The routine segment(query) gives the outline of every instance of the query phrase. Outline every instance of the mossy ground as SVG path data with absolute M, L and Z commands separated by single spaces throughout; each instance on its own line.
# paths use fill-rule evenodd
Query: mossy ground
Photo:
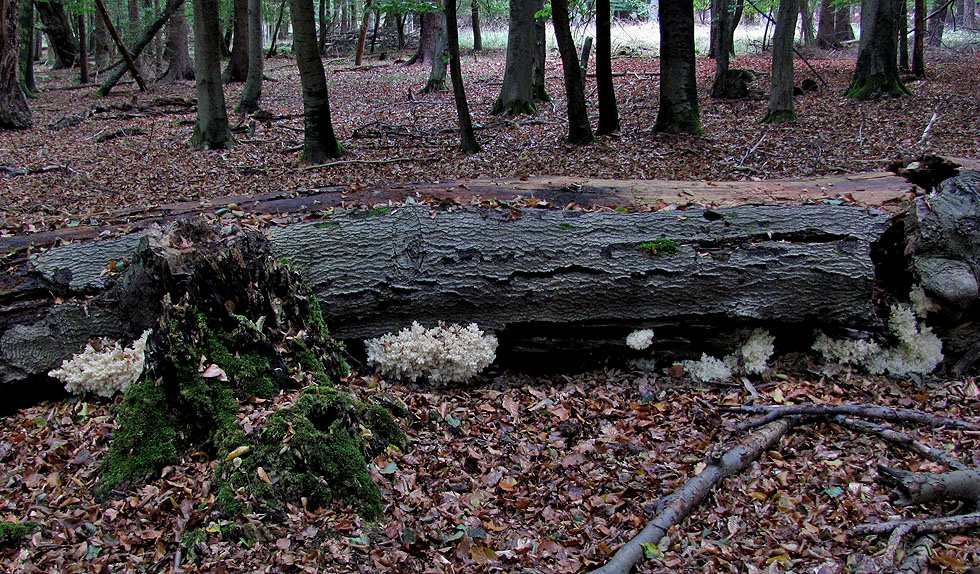
M 0 522 L 0 548 L 10 547 L 18 545 L 25 538 L 32 533 L 40 529 L 40 524 L 32 521 L 19 522 L 21 523 Z
M 636 249 L 653 256 L 670 256 L 676 254 L 679 247 L 676 241 L 669 239 L 657 239 L 652 241 L 639 243 Z

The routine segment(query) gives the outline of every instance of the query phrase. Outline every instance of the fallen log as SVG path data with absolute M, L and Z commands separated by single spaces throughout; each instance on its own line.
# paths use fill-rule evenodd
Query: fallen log
M 844 415 L 883 420 L 912 422 L 935 427 L 944 427 L 980 431 L 980 425 L 966 421 L 941 416 L 914 409 L 907 409 L 868 404 L 819 405 L 810 404 L 777 406 L 743 405 L 732 407 L 722 407 L 722 409 L 764 415 L 752 423 L 757 427 L 782 417 L 791 416 L 832 417 Z

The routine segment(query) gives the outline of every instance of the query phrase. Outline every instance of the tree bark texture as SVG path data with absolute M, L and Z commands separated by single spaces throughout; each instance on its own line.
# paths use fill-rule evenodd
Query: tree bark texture
M 105 67 L 110 56 L 111 47 L 110 46 L 112 40 L 105 22 L 97 12 L 93 17 L 94 21 L 94 53 L 96 68 L 99 72 Z
M 20 38 L 18 33 L 19 15 L 17 0 L 0 0 L 0 128 L 25 129 L 31 127 L 31 113 L 26 97 L 18 79 L 19 55 L 19 42 Z M 20 0 L 26 2 L 30 0 Z
M 744 97 L 748 94 L 744 83 L 730 73 L 730 58 L 733 23 L 730 0 L 712 0 L 712 28 L 715 39 L 714 45 L 715 71 L 711 94 L 714 98 L 732 99 Z
M 853 41 L 855 37 L 851 22 L 851 8 L 849 5 L 839 4 L 835 8 L 835 35 L 838 43 Z M 863 26 L 863 17 L 862 24 Z
M 34 62 L 34 11 L 33 0 L 20 0 L 19 17 L 18 16 L 19 28 L 18 34 L 19 42 L 19 80 L 26 97 L 34 97 L 38 90 L 36 85 L 33 66 Z M 0 21 L 0 26 L 5 26 L 5 22 Z M 0 48 L 0 54 L 2 54 L 2 48 Z
M 247 77 L 236 112 L 243 114 L 250 114 L 259 110 L 259 101 L 262 89 L 264 61 L 263 57 L 262 30 L 262 0 L 248 0 L 249 65 Z
M 466 97 L 460 63 L 460 55 L 458 37 L 458 25 L 456 13 L 456 0 L 446 0 L 446 27 L 448 43 L 449 63 L 461 139 L 461 149 L 466 154 L 478 153 L 481 149 L 475 137 L 472 121 Z M 476 5 L 474 0 L 474 11 Z
M 936 0 L 933 4 L 935 12 L 929 15 L 930 16 L 927 29 L 928 33 L 928 45 L 934 47 L 938 47 L 942 46 L 942 39 L 949 8 L 949 0 Z
M 284 16 L 287 0 L 282 0 L 279 8 L 278 15 L 271 37 L 271 41 L 269 50 L 266 57 L 271 58 L 276 52 L 277 42 L 282 23 Z
M 448 91 L 446 84 L 446 80 L 448 61 L 448 43 L 447 26 L 445 14 L 442 12 L 442 17 L 438 27 L 438 32 L 436 46 L 431 64 L 430 73 L 426 86 L 422 89 L 421 93 L 443 92 Z
M 836 12 L 833 4 L 833 0 L 821 0 L 816 40 L 819 47 L 826 49 L 840 49 L 840 44 L 837 38 L 835 26 L 836 20 Z
M 249 19 L 248 12 L 248 0 L 233 0 L 233 39 L 231 49 L 231 56 L 222 78 L 225 83 L 246 81 L 248 73 L 249 55 L 248 28 Z
M 813 19 L 813 11 L 808 0 L 802 0 L 799 2 L 800 8 L 801 28 L 804 47 L 811 47 L 815 42 L 815 33 Z
M 302 86 L 304 110 L 304 145 L 303 160 L 308 163 L 322 163 L 328 159 L 340 157 L 343 151 L 335 135 L 330 114 L 328 94 L 324 68 L 318 48 L 315 26 L 315 14 L 312 0 L 290 0 L 294 48 Z
M 852 82 L 844 96 L 860 100 L 894 97 L 904 97 L 912 94 L 900 79 L 897 61 L 897 26 L 900 15 L 900 0 L 863 0 L 862 11 L 861 34 L 858 57 Z
M 794 81 L 794 62 L 793 44 L 796 27 L 799 0 L 780 0 L 773 40 L 773 49 L 770 93 L 767 113 L 762 119 L 762 123 L 776 123 L 791 122 L 796 120 L 796 115 L 793 103 Z
M 355 66 L 360 66 L 362 62 L 367 32 L 371 14 L 371 7 L 373 3 L 373 0 L 366 0 L 363 8 L 363 12 L 359 29 L 355 55 Z
M 419 45 L 416 52 L 413 56 L 407 63 L 409 65 L 416 64 L 431 65 L 435 50 L 439 33 L 439 26 L 441 25 L 443 16 L 441 12 L 428 12 L 421 15 L 421 27 L 420 32 Z
M 551 98 L 547 91 L 546 80 L 546 53 L 547 49 L 546 18 L 536 18 L 534 22 L 534 48 L 532 58 L 532 91 L 533 97 L 536 102 L 550 102 Z M 536 13 L 543 9 L 543 0 L 535 0 L 532 2 L 534 12 Z
M 172 15 L 183 8 L 184 0 L 168 0 L 163 12 L 158 15 L 143 32 L 130 51 L 132 60 L 136 60 L 141 55 L 145 48 L 149 45 Z M 106 96 L 127 71 L 127 67 L 120 66 L 107 78 L 100 88 L 99 92 L 101 96 Z
M 912 51 L 912 66 L 911 70 L 913 74 L 919 77 L 923 76 L 925 72 L 924 59 L 924 40 L 926 31 L 925 18 L 925 0 L 914 0 L 913 50 Z
M 480 16 L 479 8 L 479 4 L 477 0 L 471 0 L 471 26 L 473 34 L 473 51 L 480 51 L 483 49 L 482 42 L 482 36 Z
M 180 9 L 173 14 L 167 24 L 166 34 L 165 58 L 168 63 L 168 69 L 159 80 L 166 82 L 189 80 L 195 79 L 194 66 L 189 54 L 188 41 L 189 30 L 184 10 Z
M 220 62 L 219 5 L 219 0 L 194 0 L 195 72 L 195 80 L 198 103 L 197 120 L 192 138 L 192 145 L 200 148 L 213 149 L 226 149 L 234 144 L 229 125 L 221 75 Z
M 68 68 L 75 65 L 78 53 L 78 45 L 71 28 L 71 24 L 64 6 L 59 0 L 50 0 L 43 2 L 34 2 L 43 26 L 44 31 L 55 54 L 55 69 Z
M 661 0 L 659 7 L 659 18 L 661 34 L 661 62 L 660 105 L 654 129 L 658 132 L 700 134 L 701 130 L 697 93 L 694 33 L 694 19 L 693 4 L 685 0 Z
M 146 85 L 139 71 L 136 61 L 130 54 L 112 23 L 111 18 L 102 0 L 95 0 L 96 8 L 100 16 L 122 57 L 125 65 L 123 72 L 128 69 L 142 92 L 146 90 Z M 111 84 L 107 84 L 109 91 L 121 77 L 120 74 Z
M 509 27 L 505 69 L 501 91 L 491 110 L 492 114 L 504 113 L 511 115 L 536 113 L 536 109 L 532 83 L 535 47 L 535 6 L 538 0 L 511 0 L 509 4 Z
M 599 116 L 596 134 L 601 135 L 608 135 L 619 131 L 620 123 L 612 73 L 611 48 L 611 11 L 610 0 L 598 0 L 596 6 L 596 82 L 599 110 Z
M 570 27 L 568 4 L 568 0 L 552 0 L 552 14 L 555 33 L 563 68 L 567 103 L 568 131 L 567 142 L 574 145 L 587 145 L 593 143 L 595 138 L 591 126 L 585 99 L 584 86 L 584 73 L 580 65 Z

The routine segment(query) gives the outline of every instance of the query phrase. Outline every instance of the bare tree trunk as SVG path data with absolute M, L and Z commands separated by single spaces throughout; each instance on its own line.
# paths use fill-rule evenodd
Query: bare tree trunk
M 328 94 L 325 74 L 317 43 L 313 0 L 290 0 L 291 15 L 293 26 L 293 43 L 302 86 L 304 110 L 304 144 L 303 161 L 315 164 L 322 163 L 326 160 L 339 157 L 344 152 L 335 136 L 330 114 Z
M 687 0 L 661 0 L 659 6 L 659 20 L 661 35 L 661 66 L 660 105 L 654 129 L 659 132 L 699 134 L 702 132 L 698 105 L 695 60 L 693 3 Z
M 550 102 L 551 98 L 547 91 L 546 78 L 547 37 L 546 30 L 547 19 L 543 17 L 534 19 L 534 47 L 532 55 L 532 94 L 535 102 Z M 532 0 L 532 8 L 535 13 L 542 11 L 544 4 L 543 0 Z
M 446 28 L 448 39 L 449 63 L 460 132 L 462 151 L 467 155 L 477 153 L 482 150 L 475 137 L 471 118 L 465 93 L 460 63 L 460 55 L 458 39 L 458 25 L 456 13 L 456 0 L 446 0 Z
M 96 13 L 94 16 L 95 26 L 95 61 L 97 73 L 105 67 L 109 58 L 111 40 L 108 29 L 100 14 Z
M 912 61 L 912 73 L 920 77 L 924 75 L 924 40 L 926 31 L 925 20 L 925 0 L 915 0 L 913 48 Z
M 942 44 L 942 38 L 945 26 L 945 21 L 947 17 L 949 5 L 949 0 L 936 0 L 934 3 L 935 14 L 930 14 L 931 17 L 928 24 L 928 45 L 934 47 L 940 47 Z
M 281 2 L 277 20 L 272 35 L 270 48 L 266 57 L 271 58 L 276 53 L 277 41 L 282 22 L 284 17 L 284 13 L 287 0 L 282 0 Z
M 803 41 L 803 46 L 808 47 L 813 46 L 815 42 L 815 35 L 813 19 L 813 11 L 808 0 L 801 0 L 800 5 L 800 12 Z
M 176 11 L 168 22 L 166 32 L 166 39 L 165 58 L 169 65 L 167 70 L 159 80 L 166 82 L 190 80 L 195 79 L 194 65 L 190 58 L 188 46 L 188 36 L 189 32 L 185 13 L 182 9 Z
M 146 85 L 141 75 L 134 59 L 130 54 L 111 21 L 110 16 L 102 0 L 95 0 L 95 4 L 97 9 L 125 63 L 125 66 L 112 75 L 116 78 L 110 82 L 106 82 L 100 89 L 100 95 L 106 95 L 125 72 L 128 69 L 142 92 L 146 90 Z M 103 94 L 102 89 L 106 90 Z
M 901 0 L 864 0 L 862 7 L 861 35 L 858 58 L 853 78 L 845 97 L 861 100 L 889 97 L 904 97 L 911 94 L 900 79 L 897 64 L 897 32 L 896 27 L 899 17 Z
M 909 72 L 910 68 L 909 61 L 908 30 L 908 20 L 907 3 L 903 0 L 901 2 L 899 22 L 899 69 L 904 72 Z
M 18 80 L 18 66 L 19 62 L 18 51 L 19 36 L 18 31 L 20 13 L 19 15 L 17 0 L 0 0 L 0 49 L 0 128 L 25 129 L 31 127 L 31 111 L 28 105 L 27 100 Z
M 49 0 L 45 2 L 35 2 L 43 27 L 43 29 L 49 40 L 49 46 L 54 52 L 56 69 L 72 67 L 76 62 L 78 51 L 78 46 L 71 29 L 71 25 L 63 4 L 57 0 Z
M 366 0 L 364 7 L 358 35 L 355 57 L 355 66 L 359 66 L 362 64 L 364 49 L 369 21 L 371 13 L 370 9 L 373 3 L 373 0 Z
M 479 51 L 483 50 L 482 39 L 481 23 L 480 20 L 479 5 L 477 0 L 471 0 L 471 23 L 473 34 L 473 47 L 474 51 Z
M 197 120 L 191 142 L 196 148 L 217 149 L 225 149 L 234 145 L 228 121 L 220 67 L 221 39 L 219 31 L 219 0 L 194 0 L 195 74 L 198 103 Z
M 18 40 L 20 48 L 19 57 L 19 80 L 21 87 L 28 98 L 33 98 L 38 91 L 35 80 L 34 71 L 34 11 L 33 0 L 20 0 L 18 20 L 19 27 Z M 0 21 L 0 26 L 6 25 Z
M 837 39 L 836 30 L 836 10 L 831 0 L 821 0 L 819 16 L 819 20 L 816 40 L 819 47 L 826 49 L 838 49 L 840 45 Z
M 249 26 L 248 30 L 249 48 L 249 65 L 248 74 L 236 112 L 243 114 L 250 114 L 259 110 L 259 100 L 261 95 L 263 75 L 262 14 L 262 0 L 248 0 L 248 10 Z
M 506 113 L 510 115 L 535 113 L 536 109 L 533 88 L 533 76 L 535 52 L 535 7 L 539 0 L 512 0 L 509 5 L 509 27 L 505 69 L 501 91 L 491 110 L 492 114 Z
M 79 56 L 80 84 L 86 84 L 90 82 L 89 74 L 87 40 L 85 14 L 81 14 L 76 17 L 76 25 L 79 37 Z
M 835 36 L 838 43 L 847 42 L 855 39 L 854 32 L 851 23 L 851 17 L 850 6 L 846 5 L 837 5 L 835 8 Z M 863 18 L 862 25 L 863 27 Z
M 438 12 L 428 12 L 421 15 L 421 23 L 419 43 L 416 53 L 413 56 L 406 64 L 410 65 L 414 64 L 431 65 L 443 20 L 443 15 Z
M 163 12 L 154 19 L 136 42 L 131 51 L 133 61 L 137 58 L 150 43 L 173 13 L 182 8 L 184 4 L 184 0 L 169 0 Z M 126 72 L 126 67 L 120 67 L 108 77 L 99 89 L 99 93 L 103 96 L 107 95 Z M 136 73 L 137 81 L 145 91 L 143 81 Z
M 429 93 L 439 91 L 443 92 L 448 90 L 446 84 L 446 80 L 448 60 L 448 34 L 445 13 L 442 13 L 443 17 L 439 26 L 436 47 L 432 61 L 430 71 L 430 75 L 426 85 L 422 90 L 422 93 Z
M 793 56 L 793 42 L 795 33 L 798 8 L 797 3 L 801 0 L 780 0 L 773 40 L 772 72 L 771 77 L 770 95 L 767 114 L 760 120 L 765 123 L 776 123 L 791 122 L 796 120 L 796 115 L 793 104 L 794 79 Z
M 552 8 L 553 24 L 563 68 L 567 101 L 568 131 L 567 142 L 574 145 L 587 145 L 593 143 L 595 139 L 589 119 L 584 90 L 584 74 L 577 55 L 570 27 L 568 8 L 568 0 L 552 0 Z
M 599 110 L 599 116 L 596 135 L 606 135 L 614 133 L 620 130 L 620 123 L 612 73 L 611 52 L 611 11 L 610 0 L 598 0 L 596 4 L 596 80 Z
M 327 13 L 327 6 L 330 0 L 320 0 L 318 10 L 319 26 L 318 45 L 318 49 L 321 54 L 323 54 L 325 50 L 327 37 L 328 24 Z
M 244 82 L 247 78 L 248 73 L 249 57 L 248 24 L 249 20 L 248 13 L 248 0 L 234 0 L 233 33 L 233 40 L 231 50 L 231 57 L 222 77 L 222 81 L 226 83 L 235 82 Z

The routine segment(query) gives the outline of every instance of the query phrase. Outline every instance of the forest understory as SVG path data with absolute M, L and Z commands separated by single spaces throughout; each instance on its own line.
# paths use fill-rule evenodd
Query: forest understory
M 467 93 L 483 152 L 468 157 L 459 152 L 452 93 L 419 94 L 429 75 L 428 67 L 399 64 L 395 54 L 373 56 L 359 69 L 347 58 L 326 60 L 333 118 L 337 133 L 348 154 L 336 164 L 309 168 L 300 162 L 303 122 L 298 76 L 293 60 L 283 56 L 267 63 L 260 117 L 231 118 L 238 144 L 231 151 L 201 152 L 188 148 L 195 115 L 194 82 L 157 86 L 142 94 L 133 83 L 120 85 L 105 99 L 95 95 L 96 85 L 78 88 L 76 71 L 37 70 L 40 98 L 32 101 L 34 128 L 24 131 L 4 131 L 0 138 L 0 237 L 79 225 L 97 225 L 105 219 L 139 219 L 140 213 L 155 206 L 256 193 L 305 191 L 335 184 L 355 189 L 368 185 L 550 175 L 590 178 L 696 180 L 711 181 L 802 177 L 883 170 L 896 156 L 927 151 L 950 157 L 980 157 L 980 100 L 980 62 L 974 57 L 947 51 L 930 54 L 926 78 L 908 82 L 913 98 L 862 102 L 842 98 L 854 68 L 853 53 L 814 53 L 809 56 L 827 86 L 798 58 L 796 64 L 797 86 L 806 78 L 816 80 L 819 88 L 795 99 L 800 121 L 782 126 L 757 123 L 766 111 L 770 58 L 738 56 L 731 66 L 755 71 L 749 99 L 726 101 L 709 98 L 714 60 L 698 58 L 698 79 L 703 137 L 665 135 L 652 131 L 658 108 L 658 60 L 638 51 L 612 60 L 623 131 L 584 148 L 565 145 L 566 117 L 560 66 L 555 53 L 548 54 L 547 83 L 553 102 L 541 104 L 538 115 L 507 117 L 488 114 L 499 92 L 504 63 L 502 50 L 465 55 L 462 61 Z M 225 88 L 230 108 L 238 101 L 240 83 Z M 585 88 L 595 115 L 594 77 Z

